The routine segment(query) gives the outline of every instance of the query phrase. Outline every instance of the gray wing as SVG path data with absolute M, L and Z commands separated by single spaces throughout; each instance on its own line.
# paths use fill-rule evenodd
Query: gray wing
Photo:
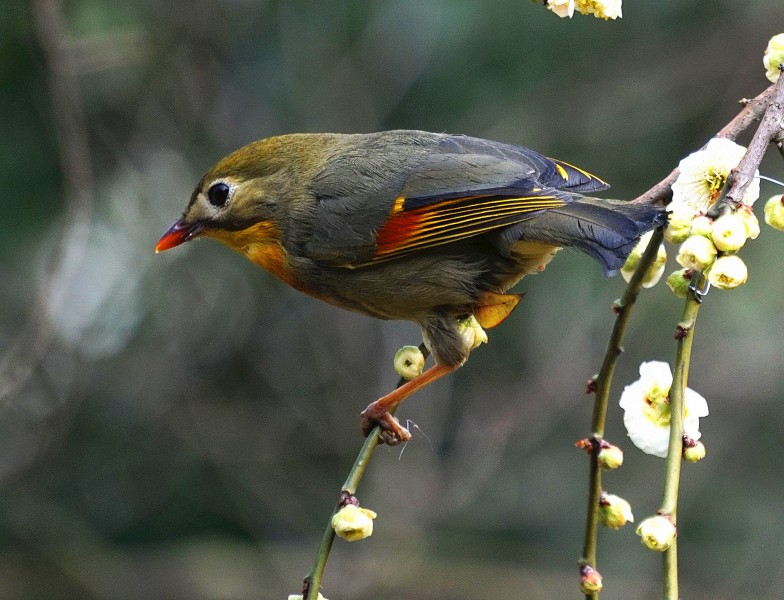
M 304 255 L 321 264 L 348 267 L 366 264 L 379 257 L 380 245 L 389 245 L 382 254 L 387 257 L 471 236 L 529 218 L 535 212 L 571 201 L 570 192 L 607 187 L 603 182 L 575 168 L 525 148 L 462 136 L 401 131 L 352 137 L 352 142 L 329 161 L 315 180 L 312 191 L 317 200 L 309 237 L 300 248 Z M 426 212 L 429 223 L 440 225 L 439 233 L 427 233 L 412 226 L 413 218 Z M 379 239 L 379 232 L 388 233 L 393 226 L 396 234 Z M 462 221 L 455 221 L 459 204 Z M 493 202 L 503 198 L 506 203 Z

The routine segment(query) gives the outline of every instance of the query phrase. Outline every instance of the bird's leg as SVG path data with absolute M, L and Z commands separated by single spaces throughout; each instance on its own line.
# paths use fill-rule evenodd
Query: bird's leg
M 420 375 L 370 404 L 360 415 L 363 435 L 367 436 L 376 424 L 382 428 L 381 437 L 383 441 L 389 445 L 395 445 L 407 441 L 411 438 L 410 432 L 399 423 L 398 419 L 389 413 L 389 409 L 396 406 L 412 394 L 431 383 L 456 370 L 458 366 L 451 367 L 439 364 L 435 364 Z

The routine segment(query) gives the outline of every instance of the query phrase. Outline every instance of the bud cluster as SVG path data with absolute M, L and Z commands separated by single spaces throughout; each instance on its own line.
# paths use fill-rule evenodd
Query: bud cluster
M 760 233 L 759 223 L 750 205 L 742 205 L 735 210 L 727 213 L 714 220 L 702 214 L 690 220 L 686 217 L 674 215 L 665 233 L 665 238 L 672 242 L 680 244 L 676 260 L 684 268 L 671 274 L 667 280 L 667 284 L 677 296 L 684 298 L 696 272 L 705 274 L 709 283 L 720 289 L 732 289 L 745 283 L 748 277 L 748 271 L 746 265 L 736 254 L 745 244 L 748 239 L 755 239 Z

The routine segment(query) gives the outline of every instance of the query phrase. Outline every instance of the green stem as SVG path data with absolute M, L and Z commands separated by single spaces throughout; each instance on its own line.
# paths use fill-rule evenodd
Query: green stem
M 331 514 L 320 543 L 314 564 L 310 572 L 305 579 L 305 586 L 307 593 L 305 600 L 316 600 L 320 589 L 323 576 L 335 536 L 335 532 L 332 526 L 332 516 L 342 508 L 342 500 L 344 493 L 354 495 L 367 466 L 372 457 L 380 439 L 381 428 L 377 425 L 371 431 L 358 454 L 356 459 L 342 488 L 341 497 Z
M 650 242 L 639 263 L 621 299 L 613 305 L 617 316 L 610 337 L 599 374 L 594 379 L 596 395 L 592 419 L 592 434 L 594 443 L 592 447 L 590 466 L 588 500 L 583 554 L 579 562 L 581 566 L 586 564 L 596 569 L 599 516 L 599 502 L 602 489 L 602 470 L 598 462 L 599 444 L 604 434 L 612 380 L 618 358 L 623 351 L 622 343 L 633 306 L 638 296 L 645 273 L 654 261 L 663 238 L 663 228 L 653 232 Z M 586 599 L 598 599 L 598 593 L 587 593 Z
M 663 498 L 659 513 L 669 517 L 677 527 L 677 508 L 683 449 L 683 425 L 685 398 L 694 332 L 700 303 L 694 294 L 689 294 L 684 307 L 683 316 L 676 330 L 676 337 L 678 341 L 672 386 L 669 395 L 671 412 L 669 445 L 665 468 L 665 476 Z M 677 538 L 664 554 L 664 600 L 678 600 Z
M 358 454 L 342 488 L 340 498 L 335 508 L 331 513 L 315 558 L 314 565 L 304 581 L 305 600 L 316 600 L 321 587 L 323 576 L 335 536 L 335 532 L 332 526 L 332 518 L 336 512 L 342 508 L 345 495 L 355 495 L 360 482 L 380 440 L 381 428 L 377 426 L 371 430 Z M 420 349 L 426 358 L 430 352 L 421 344 Z M 396 387 L 400 387 L 407 381 L 401 378 Z M 393 407 L 388 411 L 393 415 L 397 407 Z

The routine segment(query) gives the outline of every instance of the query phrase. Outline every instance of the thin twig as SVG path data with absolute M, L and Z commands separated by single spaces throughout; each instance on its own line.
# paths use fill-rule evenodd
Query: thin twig
M 604 434 L 606 416 L 613 374 L 618 357 L 622 351 L 622 341 L 633 304 L 639 292 L 643 276 L 654 259 L 664 233 L 658 229 L 654 235 L 626 289 L 624 296 L 614 307 L 618 313 L 604 357 L 601 369 L 594 381 L 596 396 L 592 421 L 593 441 L 590 464 L 588 502 L 583 554 L 579 562 L 580 566 L 588 565 L 596 569 L 597 557 L 598 520 L 599 501 L 602 490 L 602 473 L 598 461 L 599 443 Z M 772 85 L 752 100 L 744 100 L 742 110 L 717 133 L 715 137 L 724 137 L 734 140 L 748 128 L 765 117 L 773 104 L 776 87 Z M 679 175 L 679 169 L 675 168 L 667 177 L 631 202 L 663 205 L 669 202 L 672 192 L 671 187 Z M 667 559 L 674 563 L 677 550 L 675 548 Z M 586 599 L 596 600 L 598 593 L 587 593 Z M 770 134 L 768 142 L 775 136 L 775 131 Z
M 677 528 L 677 507 L 683 451 L 683 424 L 685 404 L 685 392 L 688 382 L 688 376 L 695 326 L 700 305 L 700 301 L 695 293 L 689 293 L 685 303 L 682 318 L 676 329 L 676 338 L 678 342 L 675 361 L 673 380 L 669 394 L 670 406 L 670 432 L 667 456 L 665 466 L 665 476 L 663 498 L 659 514 L 667 516 Z M 678 600 L 677 538 L 664 553 L 664 600 Z
M 654 231 L 649 243 L 621 299 L 612 306 L 617 316 L 607 346 L 600 371 L 593 381 L 596 395 L 592 419 L 592 445 L 590 457 L 590 467 L 588 500 L 583 555 L 579 562 L 580 567 L 588 565 L 595 569 L 597 561 L 597 546 L 599 519 L 599 505 L 602 488 L 602 471 L 598 459 L 600 444 L 604 434 L 612 380 L 617 360 L 623 350 L 622 344 L 628 322 L 632 312 L 632 308 L 639 294 L 645 274 L 654 261 L 663 238 L 663 228 Z M 587 593 L 586 598 L 593 599 L 598 597 L 598 593 Z
M 303 583 L 303 594 L 304 600 L 316 600 L 321 587 L 323 576 L 335 536 L 335 532 L 332 526 L 332 517 L 343 505 L 343 499 L 348 495 L 354 496 L 367 467 L 381 439 L 381 430 L 380 426 L 375 426 L 370 432 L 358 454 L 342 488 L 339 500 L 329 519 L 320 543 L 313 566 Z M 423 343 L 419 348 L 427 359 L 429 352 Z M 406 383 L 406 380 L 401 378 L 395 387 L 399 387 Z M 388 411 L 393 415 L 397 407 L 393 407 Z

